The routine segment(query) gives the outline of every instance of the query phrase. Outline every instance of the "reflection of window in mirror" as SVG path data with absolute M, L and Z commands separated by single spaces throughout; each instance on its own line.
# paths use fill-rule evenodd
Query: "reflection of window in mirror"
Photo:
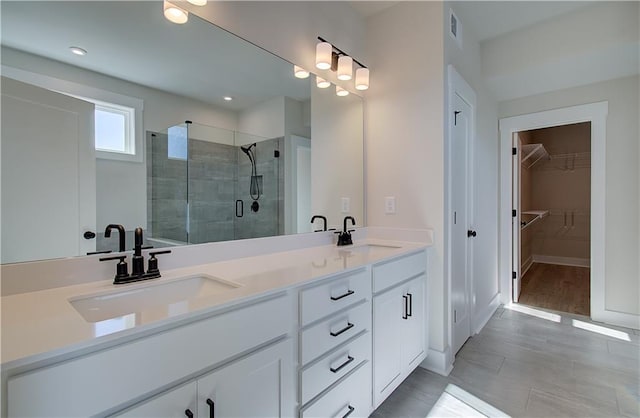
M 95 149 L 101 151 L 119 153 L 132 155 L 136 155 L 135 140 L 135 110 L 127 107 L 99 102 L 95 102 Z

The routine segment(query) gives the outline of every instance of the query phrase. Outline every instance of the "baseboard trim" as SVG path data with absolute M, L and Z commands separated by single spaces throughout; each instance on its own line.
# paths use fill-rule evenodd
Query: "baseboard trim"
M 523 264 L 521 267 L 521 277 L 525 277 L 524 276 L 528 270 L 529 270 L 533 263 L 533 256 L 530 256 Z
M 532 258 L 532 262 L 538 263 L 549 264 L 561 265 L 581 267 L 590 267 L 590 259 L 569 257 L 562 257 L 543 255 L 537 255 L 533 254 L 531 258 Z
M 602 322 L 607 324 L 640 330 L 640 315 L 633 314 L 614 311 L 605 309 L 605 310 L 597 312 L 592 311 L 591 318 L 593 321 Z
M 473 331 L 474 335 L 479 333 L 488 322 L 491 318 L 494 313 L 500 305 L 500 293 L 497 293 L 493 298 L 488 305 L 475 315 L 473 322 Z
M 446 377 L 450 373 L 453 368 L 453 365 L 450 347 L 448 347 L 443 351 L 436 350 L 429 348 L 428 353 L 426 359 L 421 362 L 420 367 L 424 368 L 428 370 Z

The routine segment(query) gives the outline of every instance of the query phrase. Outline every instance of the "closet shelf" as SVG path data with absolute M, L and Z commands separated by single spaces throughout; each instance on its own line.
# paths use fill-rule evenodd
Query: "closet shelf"
M 528 170 L 530 168 L 542 159 L 549 159 L 549 154 L 543 145 L 544 144 L 529 144 L 525 145 L 522 145 L 521 149 L 522 155 L 521 160 L 521 164 L 525 166 Z
M 532 210 L 528 211 L 521 211 L 521 230 L 523 230 L 534 223 L 548 216 L 550 212 L 547 210 Z

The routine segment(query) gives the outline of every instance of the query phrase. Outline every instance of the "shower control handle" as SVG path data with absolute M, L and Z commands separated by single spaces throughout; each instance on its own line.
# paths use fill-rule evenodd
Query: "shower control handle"
M 477 233 L 476 231 L 472 230 L 468 230 L 467 232 L 467 236 L 470 237 L 476 237 Z

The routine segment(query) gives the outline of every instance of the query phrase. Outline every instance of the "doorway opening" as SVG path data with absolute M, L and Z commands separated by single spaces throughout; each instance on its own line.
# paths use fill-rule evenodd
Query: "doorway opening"
M 515 132 L 514 145 L 517 149 L 514 159 L 513 180 L 514 190 L 514 206 L 517 210 L 514 225 L 514 263 L 519 266 L 521 283 L 513 288 L 513 302 L 575 314 L 590 316 L 590 283 L 591 213 L 591 121 Z

